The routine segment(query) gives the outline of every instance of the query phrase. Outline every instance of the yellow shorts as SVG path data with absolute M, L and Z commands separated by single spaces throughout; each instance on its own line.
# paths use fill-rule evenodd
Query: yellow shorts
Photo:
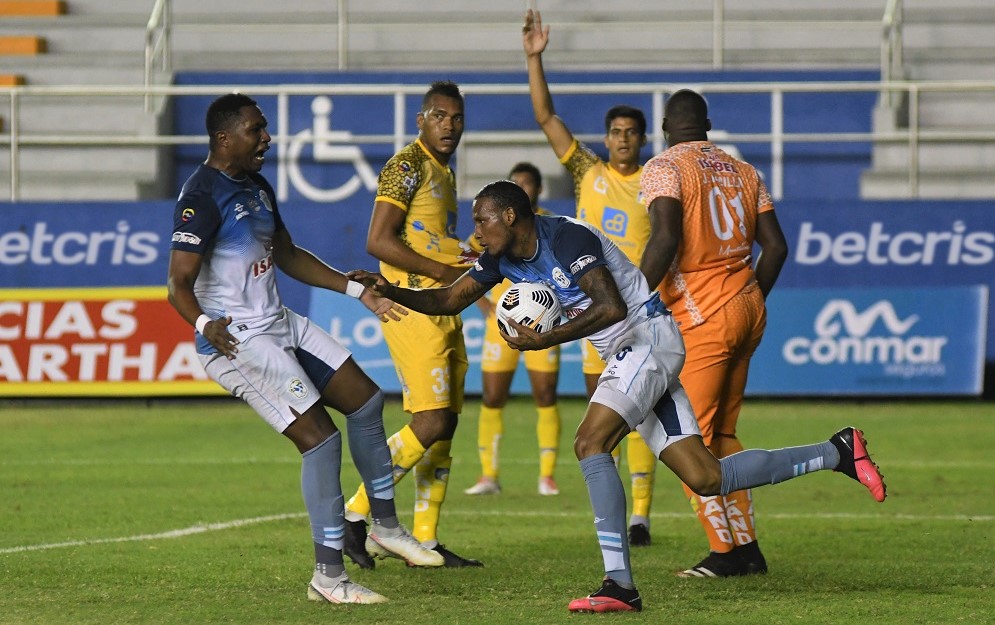
M 588 339 L 583 339 L 581 342 L 582 368 L 583 375 L 600 375 L 604 370 L 606 366 L 597 351 Z
M 481 370 L 486 373 L 511 372 L 516 370 L 521 352 L 510 348 L 500 335 L 494 315 L 489 315 L 485 322 L 485 333 L 481 359 Z M 560 354 L 560 346 L 556 346 L 543 350 L 533 350 L 524 352 L 525 365 L 527 370 L 545 373 L 555 373 L 559 372 Z
M 385 341 L 391 354 L 402 389 L 404 411 L 414 413 L 446 407 L 457 413 L 461 411 L 464 393 L 464 383 L 468 362 L 462 331 L 462 319 L 458 316 L 430 316 L 411 311 L 399 321 L 390 321 L 382 325 Z

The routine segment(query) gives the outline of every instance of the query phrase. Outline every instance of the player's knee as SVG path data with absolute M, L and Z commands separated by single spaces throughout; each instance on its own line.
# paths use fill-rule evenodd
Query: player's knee
M 599 453 L 607 453 L 611 451 L 607 446 L 606 442 L 592 439 L 591 437 L 585 436 L 578 434 L 574 440 L 574 450 L 576 458 L 580 460 Z
M 714 470 L 710 468 L 696 471 L 690 476 L 685 476 L 684 482 L 692 491 L 701 496 L 712 496 L 719 495 L 721 491 L 722 477 L 721 470 Z
M 541 386 L 536 388 L 533 393 L 537 406 L 544 407 L 552 406 L 556 404 L 556 387 L 549 387 Z

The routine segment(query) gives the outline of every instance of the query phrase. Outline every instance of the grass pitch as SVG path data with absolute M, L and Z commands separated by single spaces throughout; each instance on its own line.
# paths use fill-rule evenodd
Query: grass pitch
M 0 624 L 160 623 L 164 624 L 341 622 L 401 625 L 580 622 L 606 619 L 657 623 L 947 624 L 995 622 L 995 459 L 995 410 L 991 404 L 970 401 L 894 403 L 747 401 L 739 433 L 746 446 L 771 448 L 822 440 L 846 424 L 861 426 L 889 484 L 889 500 L 879 505 L 856 483 L 828 471 L 753 492 L 761 542 L 771 570 L 766 576 L 720 580 L 683 580 L 672 575 L 703 557 L 708 547 L 674 476 L 659 464 L 652 518 L 653 546 L 632 551 L 634 574 L 646 606 L 641 614 L 569 615 L 566 603 L 597 588 L 603 572 L 584 484 L 570 447 L 585 403 L 572 399 L 560 402 L 564 421 L 557 497 L 538 497 L 534 409 L 526 399 L 508 406 L 502 450 L 502 495 L 476 498 L 461 494 L 477 478 L 475 401 L 467 404 L 456 441 L 449 494 L 443 511 L 440 539 L 456 552 L 484 560 L 483 570 L 409 570 L 396 560 L 382 563 L 372 572 L 349 567 L 352 578 L 389 596 L 392 603 L 374 606 L 331 606 L 306 601 L 313 554 L 299 486 L 299 458 L 293 447 L 237 401 L 5 403 L 0 418 Z M 402 522 L 410 523 L 413 486 L 409 477 L 397 487 Z M 386 418 L 388 435 L 407 422 L 397 402 L 390 401 Z M 342 479 L 349 495 L 359 479 L 348 462 Z

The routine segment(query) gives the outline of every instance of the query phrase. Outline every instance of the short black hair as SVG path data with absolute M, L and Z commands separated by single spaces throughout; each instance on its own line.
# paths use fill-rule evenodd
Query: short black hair
M 646 136 L 647 121 L 644 114 L 640 109 L 626 105 L 616 105 L 609 109 L 605 116 L 605 131 L 607 135 L 610 131 L 612 120 L 620 117 L 633 119 L 637 122 L 637 127 L 641 136 Z
M 244 107 L 257 105 L 256 101 L 246 95 L 237 93 L 230 93 L 215 99 L 208 108 L 205 123 L 207 132 L 213 142 L 215 133 L 228 129 L 240 116 L 240 110 Z
M 706 99 L 700 94 L 690 89 L 681 89 L 672 94 L 667 100 L 665 106 L 665 116 L 690 120 L 699 126 L 704 127 L 708 119 L 708 107 Z
M 537 187 L 542 187 L 542 176 L 540 170 L 533 164 L 529 162 L 519 162 L 512 167 L 509 173 L 509 178 L 517 173 L 526 173 L 532 176 Z
M 514 211 L 517 218 L 531 220 L 535 219 L 531 202 L 525 191 L 518 185 L 510 180 L 498 180 L 485 185 L 476 195 L 474 200 L 489 199 L 502 208 L 511 207 Z
M 464 97 L 458 85 L 452 81 L 447 80 L 443 81 L 436 81 L 431 84 L 429 89 L 423 97 L 422 106 L 423 112 L 427 108 L 433 96 L 438 95 L 459 100 L 462 106 L 464 103 Z

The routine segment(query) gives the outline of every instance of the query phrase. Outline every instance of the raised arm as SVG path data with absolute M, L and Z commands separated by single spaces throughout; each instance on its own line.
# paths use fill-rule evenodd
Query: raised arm
M 526 56 L 531 100 L 536 120 L 558 158 L 562 158 L 573 144 L 574 137 L 563 121 L 556 115 L 545 75 L 541 56 L 549 41 L 549 26 L 543 29 L 540 12 L 529 9 L 526 14 L 523 29 L 523 46 Z

